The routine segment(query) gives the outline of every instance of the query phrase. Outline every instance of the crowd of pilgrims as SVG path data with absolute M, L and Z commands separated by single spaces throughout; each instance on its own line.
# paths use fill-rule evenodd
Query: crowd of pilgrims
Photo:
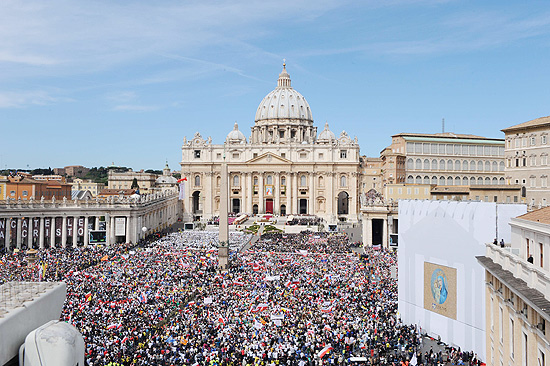
M 317 226 L 323 223 L 323 220 L 319 217 L 311 215 L 294 215 L 286 221 L 286 225 L 302 225 Z
M 366 249 L 365 254 L 358 256 L 351 251 L 351 245 L 344 236 L 324 233 L 280 234 L 266 235 L 251 247 L 243 249 L 249 242 L 250 236 L 232 232 L 230 268 L 225 274 L 218 271 L 217 240 L 215 233 L 190 231 L 170 234 L 153 242 L 131 247 L 125 244 L 114 246 L 41 250 L 37 262 L 27 263 L 23 252 L 0 256 L 0 284 L 9 281 L 63 281 L 67 283 L 67 296 L 60 319 L 74 325 L 83 334 L 86 345 L 86 361 L 88 365 L 293 365 L 348 364 L 355 356 L 365 360 L 352 364 L 385 365 L 404 365 L 414 356 L 418 363 L 434 365 L 443 360 L 438 353 L 419 353 L 421 338 L 417 327 L 402 324 L 397 318 L 397 281 L 390 276 L 390 268 L 398 263 L 395 254 L 389 251 Z M 455 351 L 454 356 L 465 361 L 473 359 L 473 355 Z

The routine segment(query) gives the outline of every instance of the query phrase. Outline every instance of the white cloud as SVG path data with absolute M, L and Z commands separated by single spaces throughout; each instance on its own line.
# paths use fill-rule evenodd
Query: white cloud
M 43 91 L 26 91 L 24 92 L 0 92 L 0 108 L 19 108 L 24 107 L 28 105 L 46 105 L 51 104 L 57 102 L 68 102 L 73 100 L 69 99 L 70 98 L 56 97 L 47 92 Z

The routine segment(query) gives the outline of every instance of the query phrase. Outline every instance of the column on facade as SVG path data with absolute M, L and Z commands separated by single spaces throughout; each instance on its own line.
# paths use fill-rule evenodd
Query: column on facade
M 56 223 L 56 217 L 51 217 L 50 220 L 50 248 L 54 248 L 55 246 L 55 241 Z
M 254 191 L 253 186 L 253 173 L 247 173 L 247 185 L 248 199 L 248 203 L 247 210 L 248 214 L 252 214 L 253 210 L 253 195 Z
M 315 213 L 315 189 L 314 178 L 314 174 L 312 171 L 309 175 L 309 199 L 308 212 L 312 215 L 316 214 Z
M 239 181 L 241 189 L 241 213 L 246 212 L 247 212 L 248 203 L 247 202 L 247 189 L 248 187 L 246 183 L 247 183 L 247 177 L 246 173 L 242 173 L 240 176 Z
M 111 227 L 110 216 L 111 215 L 107 214 L 105 216 L 105 221 L 106 239 L 106 245 L 110 245 L 111 244 L 110 237 L 110 229 Z
M 215 210 L 213 206 L 214 201 L 213 199 L 214 193 L 213 186 L 213 178 L 214 172 L 206 172 L 206 178 L 204 184 L 204 189 L 201 191 L 204 195 L 204 202 L 202 214 L 203 218 L 207 215 L 211 216 L 215 214 Z
M 299 213 L 298 200 L 298 177 L 299 173 L 295 172 L 293 175 L 292 180 L 292 189 L 293 193 L 292 204 L 293 209 L 292 213 L 294 214 L 298 214 Z
M 84 246 L 88 246 L 89 244 L 89 228 L 88 230 L 89 224 L 89 217 L 87 216 L 85 216 L 84 221 L 83 240 L 83 244 Z
M 263 173 L 259 173 L 258 185 L 259 185 L 258 189 L 259 195 L 258 209 L 258 213 L 261 214 L 265 213 L 264 208 L 264 178 Z
M 327 181 L 326 207 L 327 217 L 331 217 L 331 218 L 336 215 L 336 214 L 333 207 L 334 197 L 334 178 L 335 176 L 333 172 L 329 172 L 328 174 L 327 172 L 327 177 L 326 181 Z
M 44 249 L 45 245 L 44 244 L 44 234 L 45 229 L 44 224 L 44 217 L 40 217 L 39 230 L 39 247 L 40 249 Z
M 29 216 L 28 221 L 27 242 L 27 245 L 28 249 L 32 249 L 33 247 L 33 218 Z
M 387 216 L 383 218 L 382 233 L 382 247 L 384 248 L 388 248 L 388 223 Z
M 5 238 L 5 245 L 6 251 L 8 251 L 10 247 L 11 241 L 11 218 L 5 218 L 6 235 Z
M 280 201 L 281 195 L 280 178 L 280 174 L 279 172 L 275 172 L 273 177 L 273 181 L 274 189 L 273 188 L 274 196 L 274 213 L 276 213 L 280 215 L 281 211 L 280 208 L 281 204 Z
M 359 192 L 357 178 L 358 180 L 358 176 L 357 172 L 352 172 L 351 176 L 351 180 L 349 188 L 349 192 L 350 194 L 348 200 L 348 211 L 350 216 L 356 218 L 357 216 L 357 206 L 358 202 L 357 199 Z
M 286 177 L 286 198 L 287 196 L 286 204 L 287 208 L 286 209 L 286 214 L 288 215 L 293 213 L 292 208 L 293 187 L 292 183 L 292 179 L 293 173 L 289 172 Z
M 125 242 L 128 243 L 131 241 L 131 233 L 130 217 L 128 214 L 126 217 L 126 229 Z
M 78 233 L 77 226 L 78 228 L 78 218 L 79 217 L 75 216 L 73 218 L 73 222 L 72 235 L 73 233 L 72 241 L 72 245 L 75 249 L 77 247 Z
M 67 216 L 64 215 L 62 218 L 62 240 L 61 238 L 62 247 L 65 248 L 67 243 Z

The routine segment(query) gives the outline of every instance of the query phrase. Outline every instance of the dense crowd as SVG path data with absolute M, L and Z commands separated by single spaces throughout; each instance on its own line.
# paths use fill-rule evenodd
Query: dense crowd
M 421 338 L 416 327 L 401 324 L 397 318 L 397 281 L 390 276 L 390 267 L 397 265 L 395 253 L 369 249 L 360 257 L 351 252 L 351 245 L 345 236 L 324 233 L 280 234 L 266 235 L 249 249 L 240 250 L 250 239 L 242 234 L 233 234 L 230 239 L 232 254 L 231 267 L 227 273 L 217 273 L 217 237 L 213 232 L 183 232 L 169 235 L 142 247 L 129 248 L 125 245 L 41 251 L 37 263 L 27 265 L 23 254 L 0 256 L 0 282 L 12 280 L 64 280 L 69 287 L 61 319 L 75 325 L 84 336 L 86 344 L 86 361 L 88 365 L 290 365 L 345 364 L 355 357 L 366 360 L 362 364 L 377 365 L 397 364 L 413 357 L 423 358 L 422 354 L 415 355 Z M 427 354 L 427 363 L 437 359 Z
M 288 221 L 287 219 L 286 225 L 302 225 L 317 226 L 323 223 L 323 221 L 320 217 L 309 215 L 293 215 Z

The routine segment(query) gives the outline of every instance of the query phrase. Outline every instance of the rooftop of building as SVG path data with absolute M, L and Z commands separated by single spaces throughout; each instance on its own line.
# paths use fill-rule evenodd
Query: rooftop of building
M 548 207 L 543 208 L 533 211 L 532 211 L 517 217 L 517 218 L 530 221 L 537 222 L 545 224 L 550 224 L 550 206 Z
M 98 193 L 99 196 L 104 196 L 121 195 L 128 196 L 136 193 L 136 190 L 132 189 L 104 189 Z
M 472 140 L 483 141 L 500 142 L 504 143 L 504 139 L 491 138 L 469 134 L 461 134 L 450 132 L 445 132 L 443 133 L 401 133 L 391 136 L 394 137 L 403 137 L 405 140 L 410 139 L 419 139 L 417 138 L 426 139 L 442 139 L 449 140 L 447 139 L 455 140 Z M 462 141 L 460 142 L 466 142 Z
M 525 122 L 502 129 L 501 131 L 505 132 L 510 132 L 523 129 L 531 128 L 535 127 L 550 126 L 550 116 L 545 116 L 547 117 L 542 117 Z

